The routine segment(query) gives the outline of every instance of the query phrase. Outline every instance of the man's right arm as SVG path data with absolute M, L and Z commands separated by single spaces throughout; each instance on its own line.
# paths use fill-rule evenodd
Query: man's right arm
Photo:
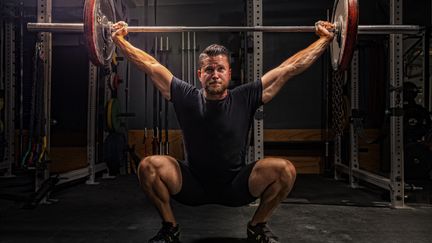
M 167 68 L 159 63 L 155 58 L 143 51 L 135 47 L 124 38 L 128 31 L 124 28 L 120 28 L 114 33 L 112 38 L 115 43 L 117 47 L 121 49 L 125 56 L 141 70 L 145 72 L 151 79 L 156 87 L 166 99 L 170 100 L 171 96 L 170 91 L 170 87 L 173 75 Z

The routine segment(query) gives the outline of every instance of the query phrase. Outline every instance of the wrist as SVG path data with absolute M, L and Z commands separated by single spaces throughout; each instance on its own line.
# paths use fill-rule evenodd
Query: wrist
M 124 38 L 124 37 L 119 35 L 116 35 L 112 36 L 112 38 L 113 42 L 117 44 L 121 42 Z
M 334 37 L 335 36 L 321 36 L 320 39 L 321 39 L 327 43 L 327 44 L 331 43 Z

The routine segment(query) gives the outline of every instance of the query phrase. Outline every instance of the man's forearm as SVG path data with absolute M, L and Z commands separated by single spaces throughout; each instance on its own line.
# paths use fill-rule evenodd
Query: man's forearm
M 280 90 L 287 81 L 291 78 L 301 73 L 310 67 L 322 54 L 326 49 L 330 42 L 330 38 L 322 37 L 311 45 L 289 58 L 280 65 L 274 69 L 267 73 L 262 77 L 263 90 L 262 99 L 263 103 L 269 102 Z
M 297 75 L 301 73 L 310 67 L 322 54 L 326 49 L 330 42 L 328 38 L 322 37 L 316 41 L 306 48 L 289 58 L 281 64 L 279 68 L 288 68 L 287 73 L 289 76 L 293 76 Z
M 158 62 L 155 58 L 143 51 L 135 47 L 127 41 L 122 37 L 113 38 L 118 48 L 120 48 L 126 57 L 141 70 L 148 74 L 150 78 L 155 86 L 162 94 L 166 99 L 170 100 L 170 86 L 173 75 L 169 70 Z
M 151 65 L 154 64 L 158 63 L 156 59 L 150 55 L 143 51 L 135 47 L 130 43 L 122 37 L 119 37 L 114 39 L 114 43 L 115 42 L 117 46 L 131 62 L 138 66 L 138 68 L 142 70 L 147 73 L 151 72 Z

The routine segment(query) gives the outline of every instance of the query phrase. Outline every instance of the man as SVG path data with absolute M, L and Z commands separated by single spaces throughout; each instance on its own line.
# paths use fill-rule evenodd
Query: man
M 247 237 L 252 242 L 279 242 L 277 237 L 271 232 L 266 223 L 276 207 L 286 198 L 293 186 L 296 176 L 295 168 L 289 160 L 275 158 L 265 158 L 249 164 L 245 163 L 247 140 L 254 114 L 258 107 L 269 102 L 289 79 L 310 67 L 323 53 L 333 38 L 334 25 L 328 22 L 320 21 L 316 23 L 316 33 L 320 38 L 308 47 L 289 58 L 276 68 L 268 72 L 259 80 L 242 85 L 231 90 L 227 89 L 231 76 L 229 53 L 225 47 L 218 45 L 211 45 L 200 54 L 198 76 L 203 88 L 199 89 L 173 76 L 171 72 L 150 55 L 136 48 L 123 38 L 127 33 L 127 23 L 119 22 L 113 25 L 115 31 L 112 36 L 115 43 L 130 61 L 147 74 L 164 97 L 172 102 L 182 131 L 186 153 L 186 161 L 179 161 L 170 156 L 157 155 L 145 157 L 139 165 L 138 175 L 143 190 L 158 210 L 163 221 L 161 230 L 148 242 L 179 242 L 179 228 L 170 205 L 171 198 L 188 205 L 200 205 L 212 203 L 230 206 L 243 206 L 260 197 L 260 204 L 247 226 Z

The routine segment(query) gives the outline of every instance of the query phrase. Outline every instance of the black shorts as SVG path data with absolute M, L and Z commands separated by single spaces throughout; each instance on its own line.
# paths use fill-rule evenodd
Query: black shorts
M 217 204 L 235 207 L 246 205 L 256 200 L 256 198 L 250 194 L 248 185 L 249 177 L 256 162 L 248 164 L 239 171 L 235 173 L 229 183 L 214 183 L 205 181 L 195 174 L 192 171 L 186 163 L 182 161 L 178 161 L 181 169 L 182 177 L 182 187 L 179 193 L 172 196 L 173 199 L 183 204 L 193 206 L 208 204 Z

